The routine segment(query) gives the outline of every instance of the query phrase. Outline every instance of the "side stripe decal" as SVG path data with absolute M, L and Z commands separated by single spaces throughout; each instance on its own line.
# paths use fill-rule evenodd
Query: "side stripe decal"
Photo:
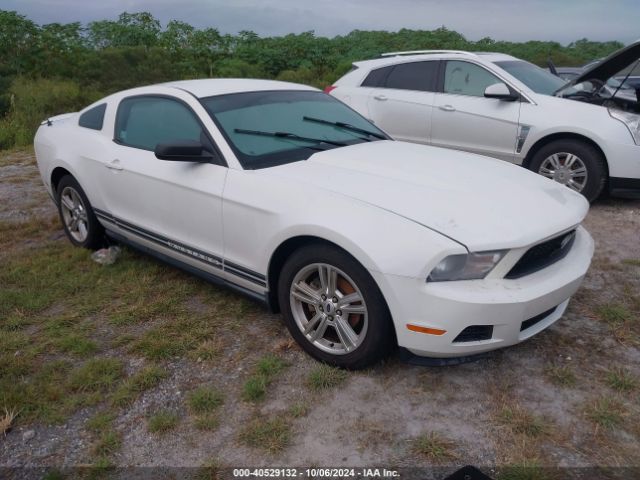
M 225 259 L 224 264 L 225 269 L 235 270 L 240 273 L 251 276 L 257 279 L 262 281 L 266 280 L 265 275 L 258 273 L 236 264 L 226 260 Z
M 133 234 L 188 256 L 194 259 L 234 275 L 261 286 L 266 287 L 266 279 L 265 275 L 253 271 L 241 266 L 225 260 L 217 256 L 159 235 L 123 220 L 117 218 L 99 209 L 93 208 L 94 212 L 99 219 L 113 224 Z

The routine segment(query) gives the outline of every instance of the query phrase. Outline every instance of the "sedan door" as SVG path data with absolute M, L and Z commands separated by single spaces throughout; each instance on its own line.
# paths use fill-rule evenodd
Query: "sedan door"
M 514 162 L 521 104 L 520 100 L 510 101 L 483 97 L 486 87 L 503 81 L 483 67 L 470 62 L 454 60 L 446 62 L 443 73 L 442 92 L 435 94 L 431 133 L 431 144 L 438 146 L 469 151 Z
M 369 97 L 368 105 L 369 114 L 374 123 L 385 131 L 395 139 L 425 144 L 430 142 L 432 112 L 439 61 L 423 61 L 416 62 L 403 63 L 373 71 L 370 75 L 377 75 L 379 86 L 373 89 Z
M 185 100 L 163 95 L 143 95 L 124 98 L 119 104 L 116 116 L 113 147 L 103 169 L 100 183 L 102 196 L 108 211 L 97 211 L 99 218 L 112 230 L 130 240 L 194 267 L 215 274 L 221 274 L 223 247 L 222 224 L 222 196 L 228 169 L 220 164 L 159 160 L 153 152 L 157 144 L 180 140 L 200 141 L 214 155 L 216 150 L 199 117 Z

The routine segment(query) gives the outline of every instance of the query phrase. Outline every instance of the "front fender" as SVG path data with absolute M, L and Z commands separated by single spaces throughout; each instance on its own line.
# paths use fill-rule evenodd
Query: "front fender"
M 348 252 L 369 270 L 394 275 L 416 277 L 425 276 L 446 255 L 456 253 L 466 253 L 466 247 L 440 234 L 410 220 L 375 206 L 324 190 L 311 192 L 308 186 L 294 184 L 285 180 L 272 177 L 267 179 L 257 171 L 251 172 L 229 170 L 224 196 L 225 258 L 266 275 L 273 254 L 282 243 L 294 237 L 307 236 L 317 237 L 335 244 Z

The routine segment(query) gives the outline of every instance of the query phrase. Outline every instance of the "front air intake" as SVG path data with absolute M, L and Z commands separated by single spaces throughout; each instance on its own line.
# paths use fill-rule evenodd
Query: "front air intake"
M 460 343 L 478 341 L 489 340 L 492 338 L 493 330 L 493 325 L 473 325 L 465 328 L 453 341 L 453 343 Z
M 520 330 L 521 331 L 527 330 L 546 318 L 550 315 L 555 311 L 557 307 L 553 307 L 553 308 L 546 311 L 522 322 Z

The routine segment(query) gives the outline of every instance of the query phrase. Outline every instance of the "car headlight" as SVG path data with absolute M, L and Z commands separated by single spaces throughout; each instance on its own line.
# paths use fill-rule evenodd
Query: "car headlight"
M 640 115 L 633 113 L 611 108 L 608 109 L 608 110 L 611 117 L 620 121 L 625 124 L 631 134 L 636 145 L 640 145 Z
M 488 274 L 506 254 L 507 250 L 498 250 L 464 254 L 451 255 L 443 259 L 431 272 L 427 278 L 427 282 L 433 282 L 463 280 L 480 279 L 485 278 Z

